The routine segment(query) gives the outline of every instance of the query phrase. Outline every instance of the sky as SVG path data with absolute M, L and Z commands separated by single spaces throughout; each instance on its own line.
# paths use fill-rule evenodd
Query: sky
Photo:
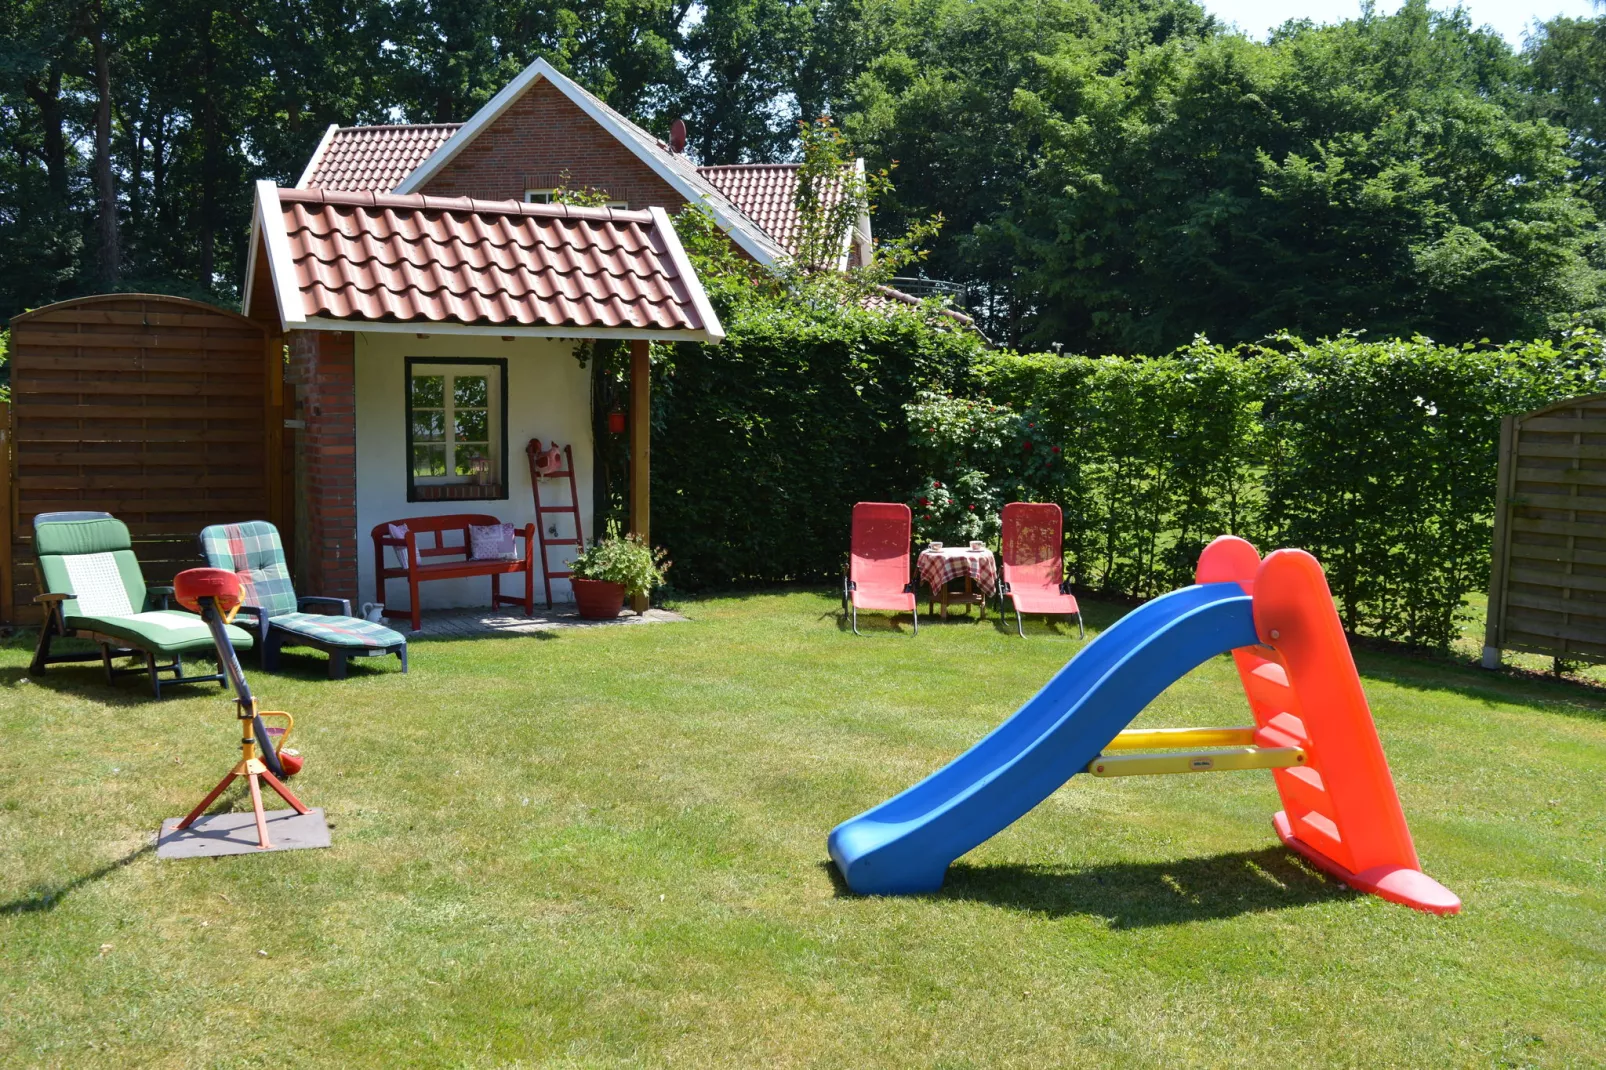
M 1257 38 L 1263 38 L 1270 29 L 1292 18 L 1309 18 L 1318 23 L 1337 22 L 1360 14 L 1361 0 L 1203 0 L 1201 5 L 1213 14 Z M 1535 19 L 1545 20 L 1560 15 L 1591 18 L 1596 14 L 1592 0 L 1463 0 L 1463 5 L 1475 25 L 1489 25 L 1499 32 L 1516 48 L 1522 47 L 1524 34 Z M 1378 0 L 1375 10 L 1379 13 L 1392 13 L 1400 4 L 1394 0 Z M 1430 6 L 1440 10 L 1451 10 L 1454 0 L 1435 0 Z

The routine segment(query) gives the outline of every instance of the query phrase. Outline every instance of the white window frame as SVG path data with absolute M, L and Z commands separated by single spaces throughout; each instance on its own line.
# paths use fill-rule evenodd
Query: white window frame
M 455 471 L 455 414 L 453 378 L 463 376 L 484 376 L 487 380 L 487 424 L 489 441 L 485 444 L 494 469 L 487 474 L 486 483 L 502 487 L 505 497 L 508 478 L 507 468 L 506 413 L 505 381 L 507 374 L 507 361 L 500 359 L 454 358 L 411 358 L 406 362 L 404 388 L 406 392 L 407 442 L 406 470 L 410 488 L 447 485 L 467 485 L 475 483 L 472 475 L 458 475 Z M 446 380 L 443 384 L 443 425 L 447 476 L 419 476 L 414 473 L 414 447 L 433 444 L 414 440 L 412 424 L 415 410 L 412 399 L 412 383 L 416 377 L 441 376 Z

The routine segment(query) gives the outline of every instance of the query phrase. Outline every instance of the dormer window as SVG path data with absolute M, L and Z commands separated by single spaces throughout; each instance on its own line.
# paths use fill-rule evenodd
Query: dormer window
M 544 189 L 526 189 L 524 197 L 525 203 L 548 204 L 553 203 L 554 195 L 557 190 L 550 188 Z

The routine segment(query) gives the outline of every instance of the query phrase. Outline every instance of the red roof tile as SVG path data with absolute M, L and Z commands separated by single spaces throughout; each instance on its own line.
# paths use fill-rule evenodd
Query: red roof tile
M 299 188 L 320 188 L 332 190 L 389 192 L 457 131 L 461 124 L 429 124 L 425 125 L 389 125 L 334 128 L 309 164 Z
M 284 279 L 292 279 L 302 307 L 280 313 L 288 324 L 314 317 L 343 320 L 602 330 L 723 333 L 663 211 L 641 211 L 308 189 L 275 189 L 277 197 L 289 263 L 271 264 L 280 295 L 289 292 Z M 276 234 L 266 238 L 272 258 Z M 271 230 L 271 216 L 261 224 Z
M 702 176 L 789 253 L 795 253 L 798 224 L 796 201 L 799 164 L 742 164 L 698 167 L 697 171 Z M 824 196 L 828 208 L 841 198 L 841 186 L 837 185 L 826 191 Z

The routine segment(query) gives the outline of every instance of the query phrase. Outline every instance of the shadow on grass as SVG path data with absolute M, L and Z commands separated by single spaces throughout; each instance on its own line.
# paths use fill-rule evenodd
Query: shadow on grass
M 36 891 L 31 894 L 0 905 L 0 914 L 15 913 L 32 913 L 52 910 L 70 893 L 83 886 L 103 878 L 131 864 L 143 856 L 155 852 L 155 845 L 151 842 L 118 859 L 109 862 L 94 870 L 55 886 Z
M 921 898 L 933 900 L 968 900 L 1051 917 L 1088 916 L 1104 918 L 1113 929 L 1132 929 L 1226 918 L 1355 898 L 1358 893 L 1307 868 L 1281 847 L 1149 863 L 1120 863 L 1074 868 L 1050 866 L 953 864 L 942 889 Z M 833 863 L 824 862 L 838 897 L 853 895 Z
M 1501 671 L 1492 671 L 1434 655 L 1376 649 L 1372 642 L 1356 643 L 1352 637 L 1351 646 L 1363 682 L 1383 682 L 1409 690 L 1450 692 L 1485 706 L 1510 705 L 1591 720 L 1606 720 L 1606 698 L 1596 686 L 1565 680 L 1553 680 Z

